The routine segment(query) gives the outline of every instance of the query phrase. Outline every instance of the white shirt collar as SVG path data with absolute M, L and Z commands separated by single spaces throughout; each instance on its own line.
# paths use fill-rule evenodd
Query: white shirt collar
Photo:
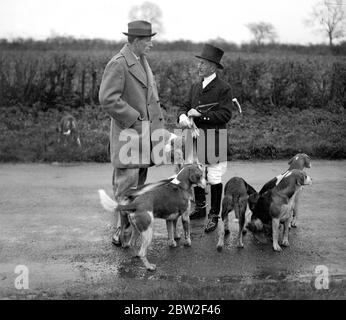
M 140 59 L 140 57 L 139 57 L 133 52 L 132 52 L 135 58 L 139 61 Z
M 213 80 L 216 78 L 216 73 L 213 73 L 213 74 L 207 77 L 205 77 L 202 83 L 203 89 Z

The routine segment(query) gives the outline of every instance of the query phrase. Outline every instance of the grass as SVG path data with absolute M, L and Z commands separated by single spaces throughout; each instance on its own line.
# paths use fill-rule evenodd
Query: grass
M 299 152 L 308 153 L 312 158 L 329 159 L 346 159 L 346 130 L 344 109 L 327 110 L 323 109 L 308 109 L 304 110 L 283 108 L 256 110 L 248 104 L 243 104 L 244 114 L 240 115 L 235 111 L 233 117 L 228 126 L 229 141 L 228 150 L 228 159 L 286 159 Z M 110 119 L 102 110 L 100 106 L 87 106 L 83 108 L 74 109 L 64 108 L 75 116 L 78 122 L 82 145 L 81 149 L 71 146 L 62 146 L 57 143 L 57 135 L 56 128 L 62 113 L 56 109 L 49 109 L 45 112 L 38 109 L 21 106 L 14 107 L 0 108 L 0 162 L 69 162 L 73 161 L 96 162 L 109 162 L 108 149 Z M 173 108 L 164 113 L 168 129 L 173 130 L 176 122 L 176 114 L 177 110 Z

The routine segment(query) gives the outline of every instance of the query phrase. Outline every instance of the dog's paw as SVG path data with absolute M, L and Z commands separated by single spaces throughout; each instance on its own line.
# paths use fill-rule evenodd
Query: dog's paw
M 186 240 L 185 238 L 185 241 L 184 245 L 190 247 L 191 247 L 191 238 L 187 238 Z
M 180 234 L 176 234 L 174 237 L 175 242 L 176 241 L 179 241 L 181 238 Z
M 219 240 L 218 245 L 217 243 L 216 250 L 219 252 L 221 252 L 223 248 L 224 244 L 222 240 Z
M 220 252 L 222 251 L 224 244 L 224 240 L 223 242 L 222 238 L 219 238 L 219 240 L 217 244 L 217 251 Z
M 169 240 L 168 243 L 169 247 L 173 248 L 177 247 L 177 242 L 174 240 Z
M 156 265 L 155 264 L 151 264 L 149 263 L 146 267 L 148 271 L 155 271 L 156 269 Z
M 279 244 L 273 244 L 273 247 L 274 251 L 278 252 L 282 251 L 282 249 Z
M 244 248 L 244 244 L 242 242 L 238 242 L 237 244 L 237 248 Z
M 281 245 L 285 247 L 288 247 L 290 245 L 288 240 L 286 239 L 282 241 Z

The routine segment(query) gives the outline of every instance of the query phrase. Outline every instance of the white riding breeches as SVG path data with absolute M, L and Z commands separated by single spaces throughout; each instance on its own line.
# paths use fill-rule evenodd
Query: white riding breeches
M 209 184 L 213 185 L 218 184 L 222 182 L 222 177 L 225 172 L 226 172 L 227 168 L 227 162 L 225 161 L 226 162 L 222 162 L 215 164 L 209 164 L 205 165 L 206 167 L 206 177 Z

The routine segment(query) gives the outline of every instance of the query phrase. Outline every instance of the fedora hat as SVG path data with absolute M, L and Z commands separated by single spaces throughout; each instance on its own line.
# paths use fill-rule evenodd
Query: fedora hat
M 224 53 L 225 52 L 221 49 L 209 44 L 205 44 L 202 51 L 201 55 L 196 55 L 197 58 L 204 59 L 210 61 L 214 63 L 219 67 L 217 68 L 223 69 L 223 67 L 220 63 L 222 57 Z
M 147 37 L 151 37 L 155 35 L 157 33 L 152 33 L 152 30 L 151 23 L 141 20 L 138 20 L 128 23 L 128 32 L 123 32 L 126 36 L 130 36 Z

